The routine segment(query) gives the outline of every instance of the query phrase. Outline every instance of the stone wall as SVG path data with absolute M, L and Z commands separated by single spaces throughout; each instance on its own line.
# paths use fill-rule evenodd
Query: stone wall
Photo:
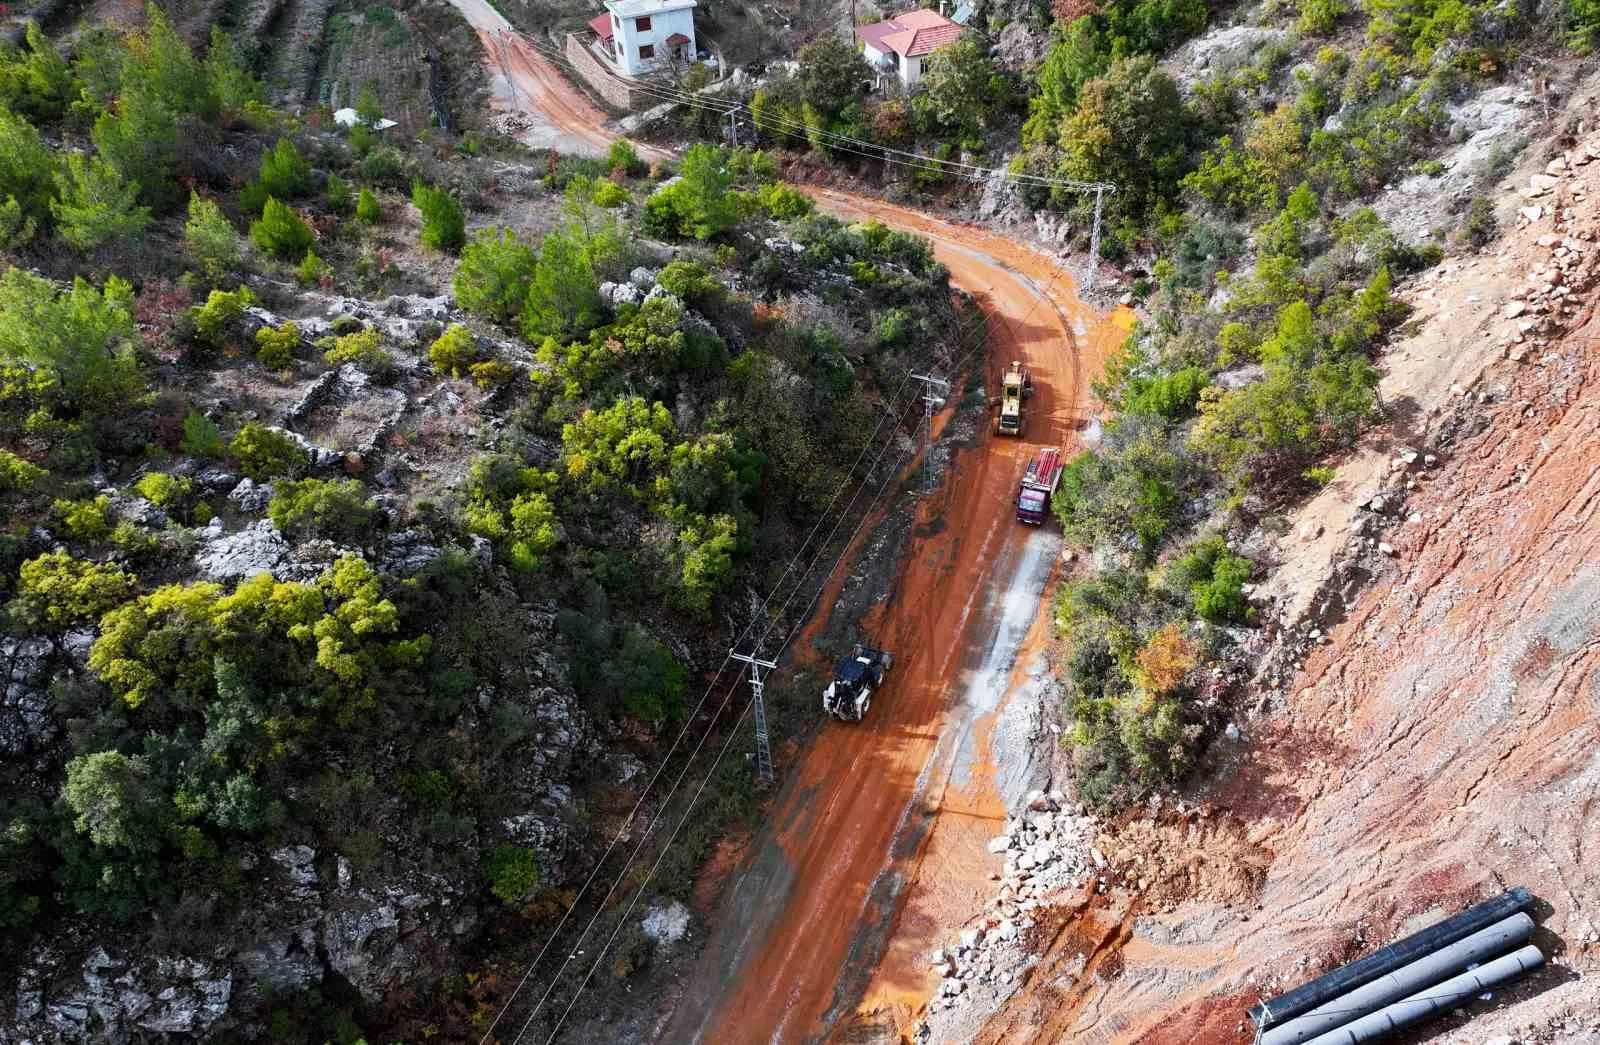
M 629 82 L 608 70 L 588 46 L 585 37 L 570 32 L 565 38 L 564 53 L 573 68 L 585 82 L 609 104 L 621 110 L 631 111 L 648 105 L 635 105 L 635 91 Z

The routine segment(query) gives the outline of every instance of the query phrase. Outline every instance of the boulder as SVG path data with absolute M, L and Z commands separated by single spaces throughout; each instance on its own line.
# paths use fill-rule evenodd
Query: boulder
M 265 482 L 259 483 L 247 477 L 240 480 L 227 495 L 228 501 L 242 514 L 257 514 L 265 510 L 270 503 L 274 492 L 271 484 Z
M 645 934 L 659 946 L 675 945 L 687 936 L 691 918 L 688 908 L 678 900 L 665 904 L 652 905 L 646 912 L 641 922 L 641 927 Z
M 234 534 L 223 533 L 219 519 L 214 521 L 204 530 L 205 542 L 195 557 L 195 565 L 204 579 L 219 582 L 233 582 L 264 573 L 272 573 L 284 562 L 290 548 L 271 520 L 262 520 Z
M 43 638 L 20 639 L 0 637 L 0 757 L 15 756 L 50 739 L 57 729 L 53 713 L 54 702 L 49 692 L 51 644 Z

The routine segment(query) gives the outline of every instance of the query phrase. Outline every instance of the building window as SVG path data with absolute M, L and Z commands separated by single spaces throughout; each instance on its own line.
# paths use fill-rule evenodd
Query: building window
M 652 26 L 651 16 L 636 18 L 636 31 L 641 32 L 646 32 L 651 30 Z
M 648 44 L 639 46 L 639 56 L 640 60 L 649 60 L 654 58 L 655 54 L 655 47 L 651 44 Z

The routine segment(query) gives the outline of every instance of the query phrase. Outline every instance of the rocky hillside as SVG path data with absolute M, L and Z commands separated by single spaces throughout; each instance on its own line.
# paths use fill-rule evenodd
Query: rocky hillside
M 847 227 L 816 215 L 762 154 L 697 147 L 674 169 L 647 169 L 624 143 L 604 163 L 528 156 L 512 144 L 431 130 L 424 145 L 399 136 L 369 93 L 354 127 L 334 128 L 325 108 L 284 113 L 225 33 L 197 49 L 155 5 L 121 32 L 60 24 L 0 58 L 0 674 L 0 1041 L 144 1040 L 153 1035 L 311 1041 L 473 1036 L 527 940 L 547 933 L 680 725 L 715 726 L 696 704 L 702 677 L 749 622 L 843 480 L 861 478 L 862 446 L 906 404 L 887 395 L 906 368 L 935 366 L 964 321 L 924 243 L 873 225 Z M 711 838 L 757 799 L 745 773 L 731 773 L 651 896 L 658 906 L 686 896 Z M 653 939 L 640 928 L 627 953 L 648 963 Z

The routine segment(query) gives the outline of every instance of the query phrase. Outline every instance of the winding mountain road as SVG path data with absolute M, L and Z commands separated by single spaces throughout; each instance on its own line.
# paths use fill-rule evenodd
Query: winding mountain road
M 662 1038 L 672 1042 L 800 1042 L 823 1039 L 863 1014 L 905 1028 L 927 1002 L 937 981 L 924 955 L 982 908 L 1000 861 L 985 848 L 1027 783 L 1026 725 L 1017 726 L 1015 710 L 1036 699 L 1048 616 L 1045 592 L 1059 556 L 1059 535 L 1015 521 L 1014 497 L 1027 460 L 1043 446 L 1074 447 L 1091 408 L 1090 382 L 1131 325 L 1128 313 L 1105 317 L 1079 300 L 1072 277 L 1055 260 L 1004 235 L 836 189 L 811 187 L 819 207 L 845 220 L 875 220 L 928 238 L 955 285 L 977 296 L 991 318 L 987 386 L 993 388 L 1006 361 L 1020 359 L 1033 370 L 1036 388 L 1021 441 L 984 435 L 977 447 L 960 452 L 942 488 L 921 501 L 913 540 L 891 598 L 862 627 L 896 655 L 895 670 L 864 724 L 828 724 L 794 767 L 745 863 L 723 889 L 713 930 Z M 560 74 L 536 52 L 511 46 L 515 61 L 501 64 L 504 20 L 482 0 L 452 0 L 480 31 L 492 69 L 504 69 L 514 88 L 498 101 L 524 110 L 555 137 L 596 151 L 614 137 L 593 105 L 575 105 L 547 79 Z

